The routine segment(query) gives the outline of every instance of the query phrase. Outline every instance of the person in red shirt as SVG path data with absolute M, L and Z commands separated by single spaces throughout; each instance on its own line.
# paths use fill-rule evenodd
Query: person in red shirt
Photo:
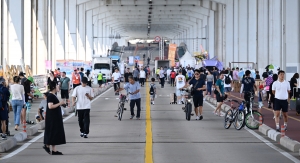
M 175 73 L 174 68 L 172 68 L 172 70 L 170 74 L 171 82 L 171 86 L 175 87 L 173 86 L 176 86 L 174 84 L 176 76 L 176 71 Z

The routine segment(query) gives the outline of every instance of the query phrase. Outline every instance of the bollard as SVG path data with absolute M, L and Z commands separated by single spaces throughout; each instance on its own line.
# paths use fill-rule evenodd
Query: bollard
M 259 123 L 261 127 L 262 124 L 262 116 L 259 116 Z
M 283 124 L 281 127 L 281 137 L 284 137 L 285 135 L 285 126 Z
M 23 132 L 27 133 L 26 132 L 26 121 L 23 121 Z

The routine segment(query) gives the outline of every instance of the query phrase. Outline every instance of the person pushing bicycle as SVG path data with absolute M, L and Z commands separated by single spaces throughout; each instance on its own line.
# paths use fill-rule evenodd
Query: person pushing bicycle
M 242 81 L 242 83 L 244 86 L 243 90 L 244 94 L 244 98 L 246 102 L 247 111 L 249 112 L 250 107 L 250 103 L 251 97 L 253 98 L 254 97 L 253 94 L 254 96 L 254 91 L 258 89 L 256 88 L 255 84 L 255 80 L 251 77 L 250 78 L 251 71 L 247 70 L 245 73 L 245 77 Z

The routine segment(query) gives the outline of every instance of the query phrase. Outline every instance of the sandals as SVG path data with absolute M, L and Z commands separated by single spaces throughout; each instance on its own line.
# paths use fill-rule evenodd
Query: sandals
M 62 152 L 56 151 L 52 151 L 52 155 L 63 155 Z
M 46 152 L 51 155 L 51 153 L 50 148 L 45 145 L 44 144 L 43 149 L 45 149 Z

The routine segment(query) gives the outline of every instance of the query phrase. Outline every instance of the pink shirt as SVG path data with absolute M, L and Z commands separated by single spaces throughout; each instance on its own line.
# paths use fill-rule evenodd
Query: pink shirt
M 239 80 L 238 71 L 234 70 L 233 73 L 233 80 Z

